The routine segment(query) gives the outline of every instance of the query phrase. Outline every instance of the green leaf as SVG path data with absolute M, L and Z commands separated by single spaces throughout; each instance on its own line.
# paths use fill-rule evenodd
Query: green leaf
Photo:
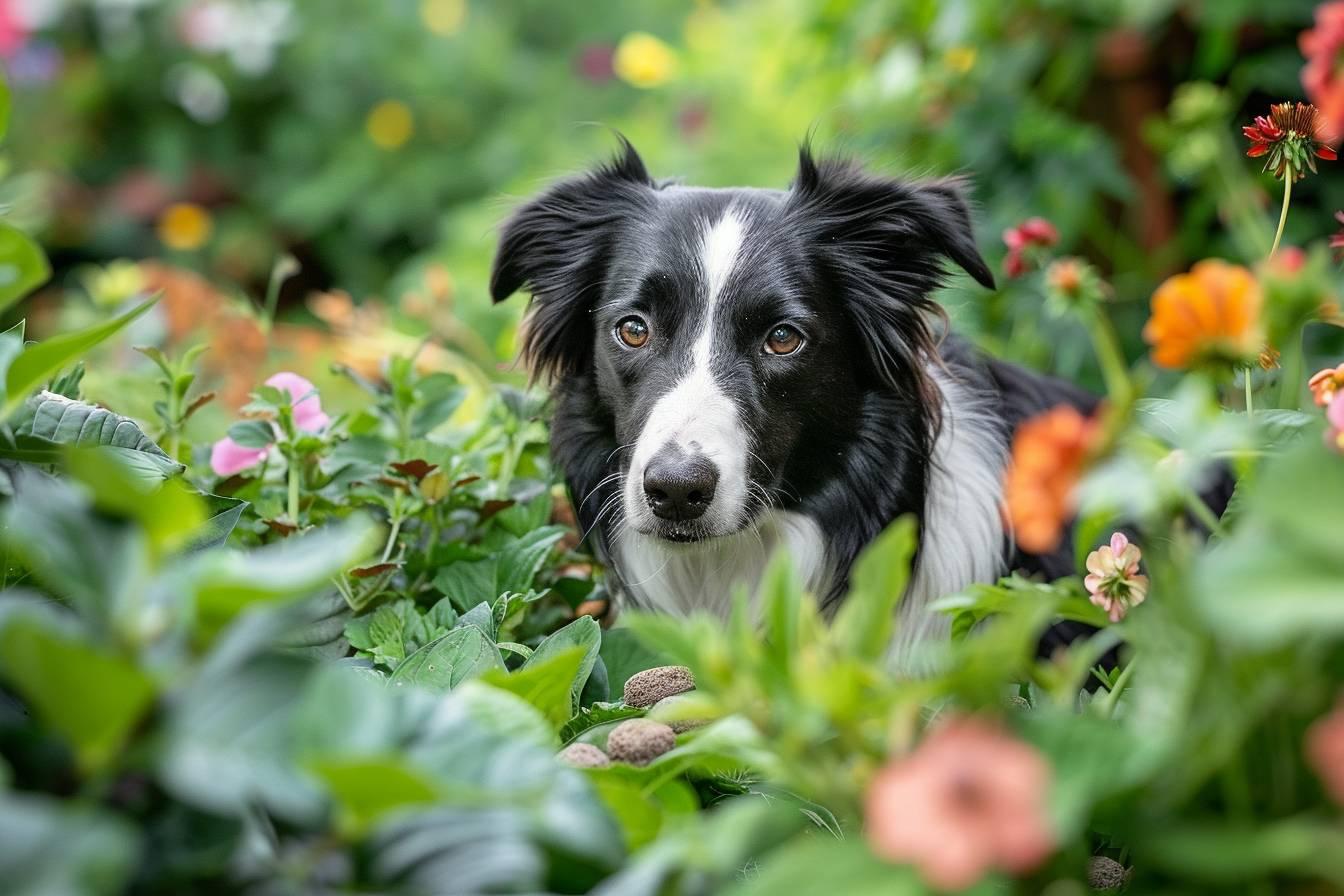
M 145 470 L 134 462 L 136 457 L 149 457 L 143 452 L 127 451 L 114 448 L 77 448 L 68 450 L 66 465 L 71 478 L 81 483 L 92 493 L 96 509 L 135 521 L 147 536 L 152 551 L 158 553 L 176 549 L 190 542 L 204 521 L 205 511 L 201 500 L 179 480 L 165 480 L 159 476 L 145 477 Z
M 0 77 L 0 141 L 7 135 L 10 118 L 12 103 L 12 96 L 8 83 L 4 77 Z
M 560 727 L 573 715 L 572 689 L 586 655 L 584 649 L 576 646 L 560 652 L 539 663 L 526 663 L 516 671 L 510 673 L 501 668 L 489 669 L 480 679 L 485 683 L 517 695 L 539 710 L 554 727 Z
M 648 669 L 672 664 L 668 655 L 659 650 L 650 647 L 631 630 L 619 627 L 602 632 L 600 655 L 606 667 L 609 685 L 609 692 L 612 697 L 621 697 L 627 678 L 637 673 Z
M 592 617 L 581 616 L 544 639 L 524 664 L 523 669 L 544 664 L 553 658 L 575 647 L 582 652 L 582 659 L 570 683 L 570 702 L 565 718 L 573 715 L 579 710 L 581 693 L 597 660 L 602 635 L 600 627 Z
M 229 427 L 227 434 L 230 439 L 242 447 L 256 449 L 266 448 L 276 441 L 275 433 L 270 424 L 260 420 L 243 420 L 235 423 Z
M 411 417 L 410 433 L 412 438 L 421 438 L 450 418 L 466 397 L 468 391 L 453 375 L 445 373 L 433 373 L 421 379 L 416 385 L 417 403 Z
M 473 625 L 466 625 L 458 628 L 414 652 L 399 664 L 389 679 L 389 684 L 398 687 L 410 685 L 438 692 L 448 691 L 465 681 L 477 677 L 491 669 L 504 669 L 504 663 L 498 650 L 480 629 Z
M 863 659 L 874 660 L 882 656 L 889 644 L 895 623 L 895 612 L 908 583 L 916 542 L 916 526 L 913 517 L 905 516 L 895 522 L 877 537 L 858 557 L 851 576 L 851 591 L 839 611 L 833 624 L 833 636 L 843 652 Z
M 388 814 L 407 807 L 433 803 L 438 795 L 438 789 L 432 779 L 410 767 L 397 756 L 313 760 L 307 767 L 323 782 L 338 804 L 341 815 L 338 826 L 346 836 L 358 837 Z
M 15 794 L 0 795 L 0 879 L 7 896 L 53 896 L 58 893 L 85 896 L 114 896 L 125 893 L 140 857 L 140 846 L 133 828 L 114 815 L 44 797 Z
M 231 534 L 246 507 L 248 502 L 238 498 L 208 494 L 203 494 L 207 517 L 187 544 L 187 550 L 198 551 L 223 545 Z
M 51 274 L 50 265 L 45 255 L 35 242 L 20 230 L 4 222 L 0 222 L 0 312 L 9 307 L 24 297 L 47 280 Z
M 873 855 L 861 836 L 838 838 L 824 834 L 808 832 L 772 852 L 755 870 L 753 874 L 725 891 L 725 896 L 775 896 L 782 893 L 833 893 L 848 896 L 922 896 L 936 891 L 925 886 L 913 869 L 885 862 Z M 984 894 L 1000 892 L 994 884 L 987 882 L 960 892 Z
M 253 605 L 289 601 L 308 596 L 330 586 L 333 577 L 358 564 L 370 555 L 380 540 L 378 530 L 366 517 L 354 516 L 343 521 L 246 552 L 220 550 L 201 553 L 185 573 L 181 584 L 194 599 L 198 637 L 209 640 L 242 611 Z
M 559 730 L 559 737 L 562 743 L 566 745 L 581 738 L 586 733 L 600 727 L 628 719 L 644 716 L 645 710 L 627 706 L 622 703 L 603 703 L 599 702 L 582 709 L 565 723 Z
M 496 578 L 496 595 L 505 591 L 526 592 L 532 588 L 533 582 L 549 554 L 552 547 L 565 533 L 564 527 L 548 526 L 529 533 L 506 546 L 500 553 Z
M 83 353 L 116 333 L 149 310 L 158 299 L 146 302 L 117 318 L 74 333 L 59 335 L 40 343 L 26 347 L 10 364 L 5 375 L 5 404 L 0 410 L 0 421 L 7 420 L 47 378 L 66 365 L 79 358 Z
M 42 720 L 71 744 L 80 768 L 87 772 L 98 771 L 112 761 L 156 695 L 153 680 L 130 661 L 90 646 L 70 625 L 64 625 L 51 613 L 24 601 L 9 599 L 0 604 L 0 672 Z
M 625 768 L 590 769 L 588 775 L 607 808 L 620 824 L 626 849 L 632 853 L 655 841 L 669 816 L 692 816 L 699 809 L 699 801 L 694 792 L 685 782 L 674 779 L 663 781 L 651 789 L 641 780 L 625 774 Z
M 1337 858 L 1344 853 L 1344 835 L 1337 827 L 1307 819 L 1294 819 L 1259 825 L 1218 820 L 1163 825 L 1159 828 L 1136 828 L 1125 840 L 1132 847 L 1136 865 L 1148 871 L 1164 871 L 1206 883 L 1239 888 L 1252 879 L 1281 875 L 1298 876 L 1318 876 L 1344 888 L 1344 867 Z

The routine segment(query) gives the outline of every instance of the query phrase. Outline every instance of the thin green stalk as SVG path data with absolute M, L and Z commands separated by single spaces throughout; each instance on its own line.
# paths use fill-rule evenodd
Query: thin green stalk
M 1225 534 L 1221 522 L 1200 496 L 1192 491 L 1188 491 L 1186 497 L 1187 507 L 1200 523 L 1204 525 L 1210 533 L 1221 537 Z
M 382 553 L 380 563 L 385 563 L 389 560 L 403 521 L 403 516 L 401 512 L 401 493 L 396 491 L 391 516 L 391 525 L 386 543 Z
M 1279 246 L 1285 227 L 1289 206 L 1293 179 L 1291 170 L 1285 172 L 1284 180 L 1284 190 L 1280 216 L 1270 252 L 1268 257 L 1272 260 Z
M 1119 406 L 1127 405 L 1131 392 L 1131 387 L 1127 365 L 1115 331 L 1108 317 L 1098 308 L 1091 316 L 1091 325 L 1089 329 L 1106 384 L 1108 394 L 1113 403 Z
M 1120 697 L 1126 688 L 1134 670 L 1137 658 L 1132 658 L 1117 678 L 1113 687 L 1106 695 L 1100 705 L 1105 718 L 1113 717 Z
M 287 476 L 288 482 L 288 514 L 291 523 L 297 527 L 299 523 L 299 466 L 297 458 L 291 457 L 288 460 Z
M 1252 418 L 1254 413 L 1253 402 L 1253 392 L 1251 374 L 1251 370 L 1248 366 L 1243 373 L 1245 396 L 1245 408 L 1248 419 Z

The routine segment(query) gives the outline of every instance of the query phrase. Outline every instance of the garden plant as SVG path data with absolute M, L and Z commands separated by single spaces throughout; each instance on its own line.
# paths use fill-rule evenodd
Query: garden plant
M 991 349 L 1037 322 L 1026 356 L 1062 333 L 1084 348 L 1051 363 L 1105 392 L 1094 418 L 1060 407 L 1027 422 L 1014 440 L 1003 511 L 1024 548 L 1073 547 L 1076 574 L 1053 582 L 1015 574 L 938 600 L 953 626 L 914 677 L 892 673 L 886 656 L 919 538 L 915 519 L 898 520 L 862 553 L 840 609 L 827 616 L 779 555 L 756 592 L 735 594 L 732 619 L 662 616 L 625 609 L 607 589 L 548 458 L 544 391 L 489 368 L 512 325 L 463 299 L 438 258 L 418 258 L 391 280 L 407 291 L 399 312 L 437 321 L 414 336 L 346 342 L 315 366 L 281 306 L 309 257 L 363 285 L 391 276 L 334 222 L 348 219 L 393 246 L 446 194 L 399 218 L 378 197 L 341 202 L 295 175 L 275 215 L 307 225 L 308 245 L 267 245 L 235 291 L 261 297 L 224 322 L 236 342 L 183 338 L 173 323 L 192 295 L 230 305 L 206 280 L 170 265 L 106 259 L 58 282 L 59 309 L 28 303 L 42 339 L 20 321 L 0 336 L 0 892 L 19 894 L 337 893 L 864 894 L 916 893 L 1344 893 L 1344 337 L 1336 224 L 1322 204 L 1337 170 L 1342 88 L 1311 65 L 1344 45 L 1344 4 L 1323 4 L 1304 41 L 1307 102 L 1273 97 L 1236 122 L 1222 86 L 1185 84 L 1146 135 L 1201 198 L 1167 236 L 1184 246 L 1217 222 L 1216 248 L 1157 278 L 1133 306 L 1141 246 L 1102 254 L 1096 208 L 1019 206 L 1002 239 L 1003 284 L 976 318 Z M 0 310 L 11 312 L 52 277 L 52 265 L 19 219 L 0 219 Z M 592 71 L 649 90 L 671 76 L 665 43 L 648 35 Z M 303 310 L 347 336 L 386 322 L 323 282 Z M 938 76 L 922 83 L 949 103 L 965 96 L 975 67 L 939 56 Z M 242 48 L 229 63 L 321 70 L 321 58 Z M 368 122 L 376 142 L 411 141 L 399 112 L 387 107 Z M 429 2 L 417 14 L 447 33 L 458 5 Z M 1085 634 L 1042 653 L 1041 636 L 1060 621 Z M 1083 200 L 1102 206 L 1109 176 L 1100 158 Z M 265 139 L 285 145 L 301 122 L 275 115 Z M 489 133 L 464 136 L 470 157 L 489 168 Z M 494 188 L 465 176 L 434 181 L 445 192 Z M 240 332 L 261 346 L 249 362 L 229 361 Z M 179 207 L 168 242 L 203 223 Z M 129 91 L 133 47 L 106 92 Z M 490 340 L 455 346 L 451 334 L 477 327 Z M 271 106 L 250 81 L 236 101 Z M 1041 196 L 1036 169 L 1015 195 Z M 472 89 L 509 91 L 505 74 Z M 1042 156 L 1072 152 L 1062 136 Z M 341 162 L 361 170 L 364 146 Z

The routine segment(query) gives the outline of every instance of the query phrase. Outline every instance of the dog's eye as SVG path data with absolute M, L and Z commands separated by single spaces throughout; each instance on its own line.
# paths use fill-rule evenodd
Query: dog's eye
M 803 340 L 802 334 L 792 326 L 780 325 L 772 329 L 765 342 L 764 348 L 767 353 L 778 355 L 788 355 L 794 353 L 801 347 Z
M 637 317 L 629 317 L 619 322 L 615 331 L 616 336 L 622 343 L 631 348 L 639 348 L 645 345 L 649 338 L 649 327 L 643 320 Z

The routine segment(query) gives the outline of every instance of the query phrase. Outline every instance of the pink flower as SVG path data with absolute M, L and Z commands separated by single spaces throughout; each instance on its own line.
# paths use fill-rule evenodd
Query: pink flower
M 1335 392 L 1326 412 L 1326 416 L 1329 426 L 1326 434 L 1327 444 L 1334 450 L 1344 455 L 1344 389 Z
M 1015 278 L 1025 273 L 1029 268 L 1030 255 L 1033 250 L 1052 247 L 1058 242 L 1059 236 L 1057 229 L 1048 221 L 1039 217 L 1032 217 L 1003 233 L 1003 240 L 1009 251 L 1004 260 L 1004 271 L 1008 277 Z
M 991 721 L 970 717 L 957 717 L 936 726 L 912 754 L 890 761 L 872 780 L 865 801 L 865 827 L 868 844 L 882 859 L 915 865 L 930 884 L 943 889 L 962 889 L 976 882 L 991 868 L 1021 875 L 1039 866 L 1055 848 L 1055 837 L 1046 817 L 1046 801 L 1052 773 L 1047 762 L 1037 751 Z
M 266 380 L 265 384 L 279 389 L 287 393 L 291 402 L 294 422 L 299 429 L 309 432 L 319 432 L 330 424 L 330 417 L 322 411 L 316 388 L 310 381 L 292 372 L 279 372 Z M 223 477 L 234 475 L 259 463 L 269 455 L 272 445 L 256 448 L 246 447 L 225 436 L 212 446 L 210 464 L 216 475 Z
M 29 32 L 27 25 L 16 8 L 16 4 L 6 1 L 0 3 L 0 57 L 13 58 L 26 44 Z
M 1112 535 L 1110 543 L 1089 554 L 1085 563 L 1089 573 L 1084 580 L 1091 602 L 1107 612 L 1112 622 L 1119 622 L 1131 608 L 1143 602 L 1147 594 L 1148 578 L 1138 572 L 1142 553 L 1137 546 L 1130 543 L 1124 534 L 1117 532 Z
M 1344 807 L 1344 698 L 1340 698 L 1333 711 L 1314 722 L 1307 731 L 1304 745 L 1307 761 L 1324 785 L 1327 792 L 1336 803 Z

